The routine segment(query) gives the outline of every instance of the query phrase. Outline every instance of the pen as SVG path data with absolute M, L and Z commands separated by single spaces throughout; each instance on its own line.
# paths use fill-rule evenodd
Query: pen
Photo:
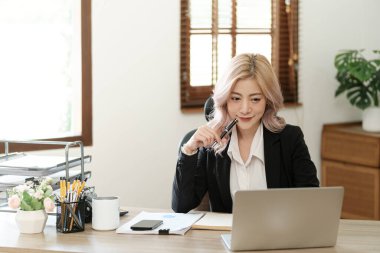
M 63 176 L 62 181 L 63 181 L 62 184 L 63 188 L 62 190 L 63 196 L 64 201 L 66 197 L 66 180 Z
M 60 177 L 60 198 L 59 198 L 61 202 L 63 202 L 64 196 L 63 189 L 64 191 L 63 186 L 63 179 L 64 178 Z
M 72 211 L 73 215 L 71 218 L 70 226 L 69 227 L 69 231 L 71 231 L 73 226 L 74 219 L 79 227 L 82 229 L 80 219 L 81 221 L 80 214 L 80 210 L 78 211 L 79 221 L 75 214 L 76 212 L 79 208 L 79 201 L 80 201 L 87 178 L 86 179 L 82 181 L 82 184 L 79 179 L 74 182 L 76 182 L 76 186 L 73 195 L 74 193 L 73 201 L 78 202 L 74 204 L 73 209 Z
M 234 125 L 235 126 L 238 122 L 238 121 L 236 118 L 232 121 L 225 127 L 220 136 L 220 140 L 221 139 L 231 131 Z M 214 149 L 218 143 L 217 141 L 214 141 L 212 145 L 210 146 Z

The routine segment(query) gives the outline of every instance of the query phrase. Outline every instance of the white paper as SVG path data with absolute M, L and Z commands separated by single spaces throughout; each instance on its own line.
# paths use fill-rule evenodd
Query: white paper
M 1 161 L 0 166 L 5 167 L 27 168 L 30 169 L 49 169 L 55 167 L 59 164 L 64 164 L 65 162 L 65 157 L 59 156 L 47 156 L 29 155 L 26 155 L 22 156 L 18 156 L 17 158 L 8 160 Z M 77 159 L 79 158 L 69 157 L 69 161 L 72 160 Z
M 26 178 L 28 178 L 28 176 L 23 176 L 5 175 L 0 175 L 0 186 L 1 184 L 8 185 L 15 185 L 22 184 L 24 183 Z
M 0 191 L 4 191 L 9 188 L 25 183 L 25 179 L 29 178 L 32 176 L 27 176 L 7 175 L 0 175 Z M 51 177 L 53 181 L 52 184 L 55 189 L 54 185 L 58 184 L 60 177 L 65 177 L 66 175 L 66 171 L 64 170 L 49 175 L 50 179 Z M 69 172 L 69 177 L 73 177 L 81 175 L 81 169 L 79 168 L 74 168 L 76 169 L 71 169 Z
M 7 161 L 4 156 L 0 158 L 0 174 L 7 175 L 37 176 L 43 176 L 51 174 L 66 169 L 66 162 L 65 157 L 57 156 L 42 156 L 22 154 L 17 154 L 19 155 L 11 156 Z M 69 162 L 68 167 L 71 168 L 81 164 L 81 157 L 69 157 L 68 162 Z M 91 160 L 91 156 L 84 156 L 84 163 L 89 163 Z
M 116 233 L 137 234 L 159 234 L 159 230 L 164 229 L 169 229 L 169 234 L 175 234 L 184 235 L 191 227 L 191 226 L 203 216 L 203 213 L 154 213 L 142 211 L 135 217 L 130 221 L 119 227 L 116 231 Z M 131 230 L 130 227 L 134 224 L 144 219 L 147 220 L 163 220 L 163 224 L 154 230 L 138 231 Z

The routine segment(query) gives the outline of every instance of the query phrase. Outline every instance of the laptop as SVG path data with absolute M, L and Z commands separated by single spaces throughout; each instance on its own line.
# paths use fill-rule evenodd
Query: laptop
M 296 188 L 274 189 L 250 191 L 236 191 L 233 208 L 233 221 L 231 234 L 223 234 L 222 238 L 227 247 L 232 251 L 249 250 L 263 250 L 278 249 L 301 248 L 324 247 L 334 246 L 336 243 L 344 191 L 343 187 L 322 187 L 318 188 Z

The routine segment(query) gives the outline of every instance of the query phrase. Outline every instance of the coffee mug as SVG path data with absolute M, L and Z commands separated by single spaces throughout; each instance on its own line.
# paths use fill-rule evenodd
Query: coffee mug
M 97 197 L 92 199 L 92 228 L 96 230 L 112 230 L 116 229 L 119 225 L 120 220 L 119 211 L 119 197 Z

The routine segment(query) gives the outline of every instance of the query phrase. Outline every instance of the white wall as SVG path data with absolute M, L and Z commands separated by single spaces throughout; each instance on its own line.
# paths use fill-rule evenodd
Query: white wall
M 134 206 L 170 208 L 171 186 L 174 173 L 179 139 L 188 131 L 205 122 L 202 113 L 184 114 L 180 112 L 179 87 L 179 43 L 180 9 L 179 0 L 143 0 L 139 1 L 123 0 L 93 0 L 93 136 L 94 146 L 85 150 L 93 156 L 93 161 L 89 167 L 94 173 L 90 183 L 95 185 L 99 195 L 120 195 L 122 205 Z M 380 34 L 376 32 L 380 24 L 376 14 L 380 8 L 380 0 L 303 0 L 301 5 L 300 30 L 300 89 L 303 106 L 296 109 L 285 109 L 281 113 L 289 123 L 300 125 L 303 129 L 313 159 L 319 170 L 320 164 L 320 141 L 322 124 L 328 122 L 340 122 L 360 119 L 360 112 L 350 106 L 344 98 L 334 99 L 333 94 L 337 85 L 333 63 L 334 56 L 339 49 L 350 48 L 380 48 Z
M 380 0 L 336 0 L 332 1 L 324 0 L 303 0 L 301 5 L 300 30 L 300 84 L 301 92 L 300 96 L 303 102 L 304 114 L 303 128 L 311 155 L 318 169 L 320 169 L 320 148 L 322 125 L 326 123 L 361 121 L 361 111 L 351 106 L 344 95 L 334 99 L 334 94 L 338 84 L 335 78 L 336 71 L 334 65 L 334 58 L 337 52 L 342 49 L 380 49 L 380 34 L 378 30 L 380 23 L 378 16 L 378 10 L 380 10 Z

